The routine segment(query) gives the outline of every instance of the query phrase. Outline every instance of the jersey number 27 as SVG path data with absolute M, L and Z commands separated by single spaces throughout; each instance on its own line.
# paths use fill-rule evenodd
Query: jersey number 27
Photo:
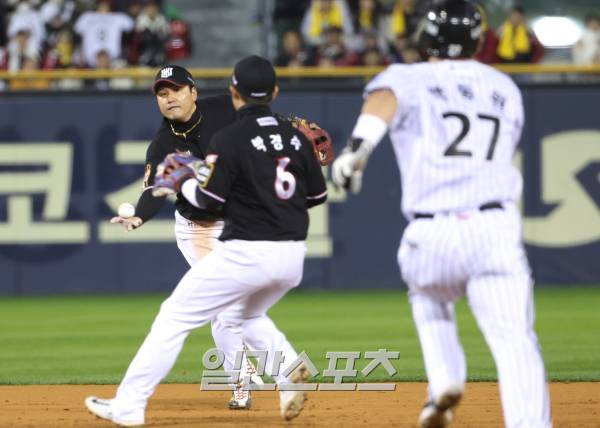
M 462 125 L 462 128 L 459 134 L 445 151 L 443 156 L 463 156 L 470 157 L 473 155 L 471 151 L 459 149 L 459 145 L 464 139 L 468 135 L 471 125 L 469 118 L 465 114 L 457 112 L 447 112 L 442 115 L 443 119 L 454 118 L 459 119 Z M 492 160 L 499 135 L 500 121 L 498 117 L 482 114 L 477 114 L 477 120 L 491 122 L 493 125 L 493 129 L 486 157 L 486 160 Z

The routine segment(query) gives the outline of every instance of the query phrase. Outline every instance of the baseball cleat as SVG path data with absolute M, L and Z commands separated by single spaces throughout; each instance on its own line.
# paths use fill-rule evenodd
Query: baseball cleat
M 263 379 L 257 373 L 256 367 L 253 364 L 248 358 L 247 360 L 248 365 L 247 368 L 246 375 L 250 375 L 250 382 L 258 385 L 263 385 L 264 383 Z
M 419 418 L 419 426 L 422 428 L 444 428 L 450 425 L 453 419 L 453 408 L 457 406 L 462 396 L 462 388 L 458 386 L 453 386 L 444 393 L 439 396 L 436 400 L 427 402 L 421 412 Z
M 241 382 L 236 385 L 236 388 L 233 392 L 232 398 L 229 400 L 228 405 L 229 409 L 236 410 L 249 410 L 251 407 L 251 391 L 247 390 L 244 390 L 243 382 Z
M 307 397 L 305 391 L 280 391 L 280 408 L 283 419 L 288 420 L 294 419 L 296 417 L 300 415 Z M 290 379 L 291 383 L 304 383 L 308 378 L 309 372 L 306 366 L 302 365 L 291 374 Z
M 228 405 L 229 409 L 236 410 L 242 409 L 249 410 L 251 407 L 251 390 L 243 390 L 243 380 L 237 384 L 235 389 L 232 394 L 232 398 L 229 400 Z M 249 359 L 247 359 L 247 368 L 245 377 L 249 377 L 251 385 L 252 384 L 264 385 L 264 380 L 258 375 L 255 367 Z
M 107 420 L 119 426 L 129 427 L 134 426 L 144 426 L 144 418 L 138 419 L 122 419 L 114 416 L 111 407 L 111 399 L 103 399 L 93 396 L 85 398 L 85 404 L 89 412 L 99 418 Z

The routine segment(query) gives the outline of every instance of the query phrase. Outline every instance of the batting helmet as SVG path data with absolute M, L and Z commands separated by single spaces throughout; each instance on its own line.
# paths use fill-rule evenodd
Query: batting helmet
M 448 58 L 470 58 L 476 53 L 482 32 L 482 18 L 477 6 L 467 0 L 436 0 L 426 14 L 419 38 L 418 44 L 421 55 L 425 58 L 431 57 Z

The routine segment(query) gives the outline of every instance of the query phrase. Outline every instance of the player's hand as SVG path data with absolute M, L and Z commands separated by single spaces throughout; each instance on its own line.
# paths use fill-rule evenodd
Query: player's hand
M 131 231 L 139 227 L 143 224 L 143 220 L 139 217 L 135 216 L 134 217 L 124 218 L 120 216 L 115 216 L 110 219 L 110 223 L 117 224 L 119 223 L 122 224 L 126 231 Z
M 353 194 L 358 194 L 362 187 L 362 183 L 363 169 L 366 164 L 366 160 L 362 161 L 358 154 L 347 147 L 342 152 L 334 161 L 332 167 L 332 181 L 338 186 L 350 190 Z

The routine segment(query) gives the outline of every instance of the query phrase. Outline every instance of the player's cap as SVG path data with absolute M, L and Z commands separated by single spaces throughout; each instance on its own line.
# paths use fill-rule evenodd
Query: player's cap
M 152 89 L 155 94 L 163 83 L 168 83 L 180 87 L 186 86 L 188 85 L 195 86 L 195 82 L 188 70 L 180 66 L 174 65 L 166 65 L 157 72 Z
M 243 95 L 252 99 L 261 100 L 271 96 L 276 86 L 276 75 L 275 70 L 271 62 L 264 58 L 255 55 L 251 55 L 240 60 L 235 66 L 231 80 L 234 87 Z
M 482 16 L 476 5 L 468 0 L 439 0 L 434 2 L 430 9 L 426 12 L 422 29 L 419 36 L 418 46 L 422 56 L 426 58 L 430 57 L 451 58 L 470 58 L 476 53 L 482 32 Z

